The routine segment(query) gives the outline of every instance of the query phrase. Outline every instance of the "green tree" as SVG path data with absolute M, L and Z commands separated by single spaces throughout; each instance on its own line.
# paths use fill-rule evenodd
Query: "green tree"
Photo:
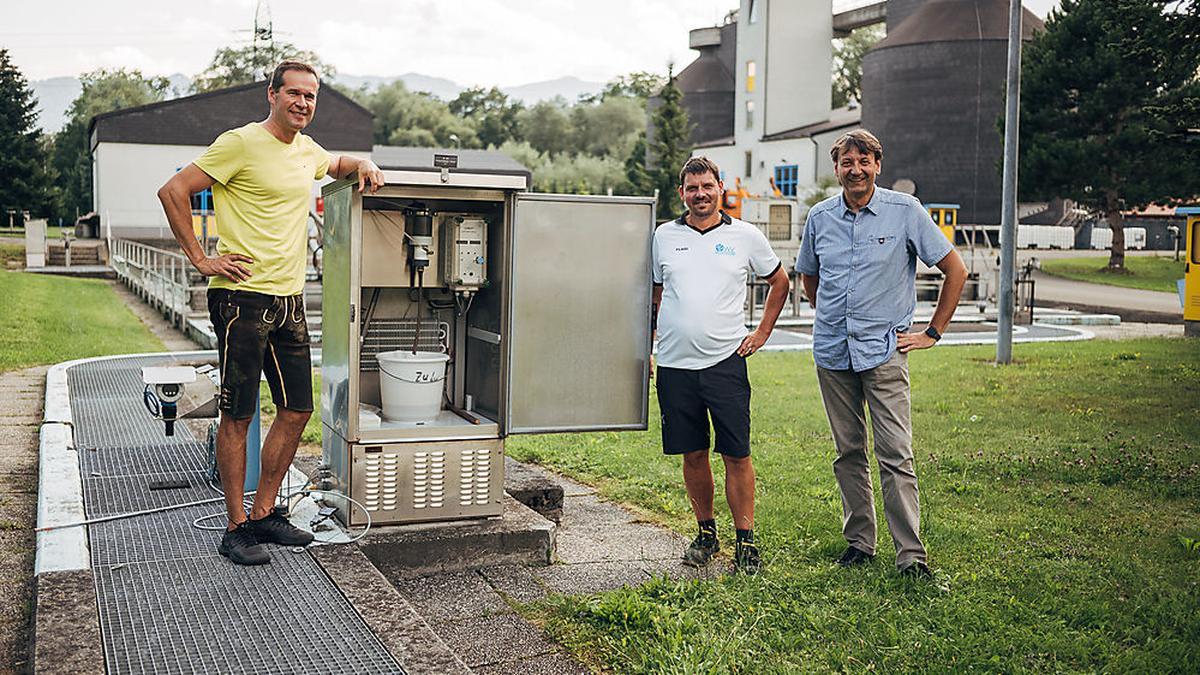
M 861 81 L 863 56 L 885 35 L 882 25 L 874 25 L 852 31 L 848 37 L 833 39 L 833 61 L 832 106 L 836 108 L 847 106 L 851 100 L 861 101 Z
M 1200 143 L 1190 131 L 1200 126 L 1194 103 L 1200 96 L 1197 66 L 1200 36 L 1195 34 L 1196 4 L 1163 0 L 1065 0 L 1025 51 L 1022 70 L 1019 186 L 1023 199 L 1044 200 L 1057 196 L 1071 199 L 1093 212 L 1105 215 L 1114 235 L 1107 270 L 1125 272 L 1122 210 L 1194 199 L 1200 194 L 1200 173 L 1191 169 L 1200 163 Z M 1191 42 L 1179 42 L 1180 34 L 1193 31 Z
M 678 172 L 691 153 L 690 137 L 691 129 L 686 110 L 681 103 L 683 94 L 676 84 L 673 67 L 669 67 L 667 81 L 659 96 L 659 103 L 652 116 L 654 132 L 651 146 L 653 163 L 649 170 L 653 185 L 659 192 L 657 213 L 660 220 L 672 218 L 682 212 L 683 206 L 678 194 Z
M 573 126 L 566 101 L 560 97 L 552 100 L 541 101 L 521 111 L 518 116 L 518 121 L 521 138 L 527 141 L 539 152 L 553 154 L 561 153 L 571 149 L 573 140 Z
M 317 69 L 323 81 L 330 81 L 337 72 L 330 64 L 324 62 L 313 52 L 301 49 L 288 42 L 271 41 L 264 44 L 252 44 L 236 47 L 225 47 L 217 50 L 210 65 L 192 80 L 192 91 L 199 93 L 250 83 L 265 79 L 279 62 L 287 59 L 303 61 Z
M 570 110 L 575 138 L 573 144 L 573 151 L 599 156 L 627 157 L 638 134 L 644 132 L 645 124 L 644 101 L 626 96 L 612 96 L 595 103 L 578 103 Z
M 647 195 L 652 194 L 655 187 L 653 178 L 646 168 L 647 152 L 646 134 L 643 129 L 637 136 L 630 152 L 624 164 L 625 182 L 621 191 L 633 195 Z
M 26 210 L 37 216 L 48 215 L 50 188 L 46 167 L 46 153 L 35 125 L 37 115 L 35 97 L 25 78 L 12 62 L 7 49 L 0 48 L 0 216 L 9 209 Z
M 511 140 L 517 140 L 519 131 L 518 116 L 524 105 L 517 101 L 511 101 L 508 96 L 495 86 L 490 89 L 475 87 L 463 91 L 448 105 L 450 112 L 474 123 L 477 138 L 484 147 L 498 147 Z
M 137 70 L 109 70 L 101 69 L 80 76 L 82 91 L 67 110 L 67 123 L 55 137 L 52 164 L 60 198 L 55 205 L 55 215 L 70 220 L 92 210 L 92 173 L 88 132 L 89 123 L 93 117 L 105 112 L 156 102 L 164 99 L 170 85 L 166 77 L 145 77 Z
M 644 102 L 658 93 L 665 84 L 666 80 L 663 75 L 644 71 L 638 71 L 619 76 L 609 81 L 601 92 L 581 97 L 580 101 L 584 103 L 594 103 L 614 97 L 623 97 L 640 99 Z
M 474 148 L 480 145 L 473 124 L 451 112 L 448 105 L 427 93 L 410 91 L 402 81 L 398 80 L 381 86 L 373 92 L 362 90 L 347 93 L 374 114 L 374 141 L 379 144 L 406 146 L 437 146 Z

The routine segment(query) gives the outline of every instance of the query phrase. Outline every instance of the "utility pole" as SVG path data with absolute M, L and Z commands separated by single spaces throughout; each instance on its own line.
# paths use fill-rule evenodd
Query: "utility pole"
M 1017 186 L 1019 115 L 1019 94 L 1021 51 L 1021 18 L 1022 8 L 1020 0 L 1010 0 L 1010 12 L 1006 92 L 1002 205 L 1000 272 L 1000 282 L 998 292 L 997 364 L 1010 364 L 1012 360 L 1012 340 L 1014 307 L 1015 248 L 1017 227 Z

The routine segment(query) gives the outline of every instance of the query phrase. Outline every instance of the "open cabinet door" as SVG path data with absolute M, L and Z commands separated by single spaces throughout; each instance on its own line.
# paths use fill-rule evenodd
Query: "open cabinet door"
M 654 200 L 647 197 L 603 197 L 522 193 L 515 198 L 510 257 L 509 339 L 507 347 L 507 434 L 605 430 L 647 429 L 651 290 L 651 246 L 654 227 Z

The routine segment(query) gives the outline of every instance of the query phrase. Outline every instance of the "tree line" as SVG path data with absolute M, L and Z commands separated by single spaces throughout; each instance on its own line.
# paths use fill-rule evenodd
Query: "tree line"
M 399 80 L 371 89 L 353 89 L 332 84 L 374 114 L 373 143 L 384 145 L 495 149 L 506 153 L 533 171 L 535 191 L 589 194 L 646 194 L 673 184 L 664 175 L 685 158 L 688 130 L 679 92 L 669 75 L 635 71 L 612 80 L 600 92 L 570 103 L 560 97 L 527 106 L 496 88 L 469 87 L 449 102 L 409 88 Z M 167 78 L 146 76 L 134 69 L 100 69 L 80 76 L 81 92 L 68 108 L 66 125 L 56 134 L 41 134 L 36 127 L 36 101 L 26 79 L 12 63 L 7 50 L 0 47 L 0 210 L 17 209 L 67 224 L 92 210 L 92 166 L 87 129 L 92 118 L 101 113 L 165 100 L 172 94 Z M 278 41 L 270 45 L 220 48 L 209 66 L 192 81 L 193 94 L 259 81 L 283 58 L 299 58 L 315 65 L 328 83 L 336 71 L 312 53 Z M 647 101 L 660 94 L 664 103 L 653 117 L 670 123 L 654 136 L 661 140 L 648 149 L 646 142 Z M 677 198 L 662 205 L 663 212 L 678 210 Z M 663 156 L 662 169 L 648 159 Z

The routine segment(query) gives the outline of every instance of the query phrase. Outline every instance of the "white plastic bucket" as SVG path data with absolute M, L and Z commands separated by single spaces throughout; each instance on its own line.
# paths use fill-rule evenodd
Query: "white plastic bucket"
M 440 411 L 444 380 L 449 355 L 437 352 L 397 350 L 377 354 L 380 371 L 380 381 L 383 416 L 390 421 L 403 422 L 425 422 L 434 420 Z

